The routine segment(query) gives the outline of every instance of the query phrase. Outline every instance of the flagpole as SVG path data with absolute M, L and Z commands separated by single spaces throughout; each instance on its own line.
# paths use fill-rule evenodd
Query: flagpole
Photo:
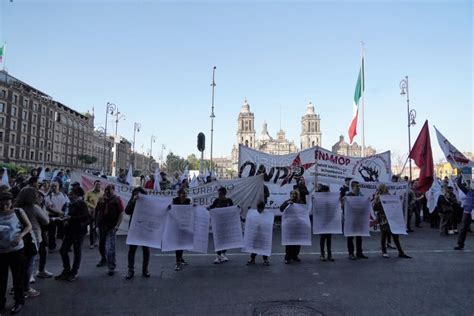
M 362 121 L 362 148 L 361 157 L 365 157 L 365 124 L 364 120 L 365 114 L 364 100 L 365 90 L 365 79 L 364 58 L 364 44 L 361 40 L 360 42 L 361 52 L 361 89 L 362 93 L 361 97 Z

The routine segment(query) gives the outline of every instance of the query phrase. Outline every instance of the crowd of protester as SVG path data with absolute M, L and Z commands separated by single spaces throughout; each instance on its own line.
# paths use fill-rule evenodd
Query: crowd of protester
M 140 178 L 140 183 L 132 192 L 132 197 L 126 205 L 116 193 L 114 185 L 97 179 L 86 193 L 78 182 L 71 183 L 69 170 L 48 171 L 42 182 L 37 181 L 42 170 L 33 169 L 28 177 L 20 176 L 16 177 L 10 187 L 0 185 L 0 233 L 2 237 L 0 244 L 0 311 L 5 308 L 9 270 L 12 276 L 14 304 L 10 311 L 13 315 L 20 312 L 27 299 L 39 296 L 40 292 L 33 287 L 36 278 L 53 278 L 53 274 L 46 269 L 48 255 L 55 252 L 58 246 L 63 268 L 53 279 L 72 282 L 79 274 L 84 239 L 89 234 L 89 249 L 98 248 L 100 257 L 97 267 L 106 267 L 108 276 L 114 276 L 116 269 L 116 236 L 124 215 L 133 216 L 136 202 L 140 194 L 146 194 L 148 189 L 177 190 L 177 195 L 171 202 L 176 205 L 191 204 L 191 200 L 187 197 L 189 182 L 176 174 L 170 180 L 165 172 L 161 172 L 160 179 L 155 179 L 154 175 Z M 463 208 L 453 191 L 448 179 L 443 179 L 443 186 L 434 211 L 428 212 L 426 195 L 417 191 L 417 181 L 411 182 L 408 195 L 407 232 L 413 232 L 412 221 L 416 230 L 421 227 L 423 221 L 429 223 L 430 227 L 438 229 L 443 237 L 459 233 L 456 250 L 463 250 L 466 234 L 470 232 L 471 210 L 467 207 Z M 371 201 L 376 217 L 374 221 L 380 228 L 380 242 L 382 257 L 389 258 L 387 248 L 397 249 L 399 258 L 412 258 L 403 251 L 399 236 L 391 233 L 390 226 L 380 201 L 380 196 L 389 194 L 387 187 L 381 183 Z M 281 212 L 285 212 L 287 206 L 296 203 L 306 204 L 309 193 L 303 178 L 299 178 L 289 197 L 281 206 Z M 347 249 L 350 260 L 367 259 L 363 251 L 361 236 L 347 237 Z M 345 183 L 339 190 L 341 206 L 344 213 L 344 199 L 348 196 L 361 196 L 360 187 L 357 181 L 347 178 Z M 320 261 L 334 261 L 331 246 L 332 234 L 322 234 L 320 238 Z M 226 188 L 220 187 L 217 197 L 207 209 L 232 206 L 234 202 L 226 196 Z M 135 257 L 137 246 L 130 245 L 128 251 L 128 272 L 125 277 L 128 281 L 134 277 Z M 300 262 L 299 254 L 301 246 L 286 246 L 284 263 Z M 142 246 L 142 277 L 149 278 L 150 249 Z M 177 250 L 175 271 L 179 271 L 189 263 L 184 259 L 182 250 Z M 465 195 L 473 194 L 471 187 L 458 176 L 456 185 Z M 227 263 L 226 251 L 217 251 L 214 264 Z M 257 204 L 257 212 L 265 212 L 265 201 L 261 201 Z M 318 185 L 317 192 L 329 192 L 329 186 Z M 116 180 L 123 184 L 126 178 L 122 170 Z M 256 254 L 251 254 L 248 265 L 255 264 Z M 270 263 L 268 256 L 263 256 L 263 262 L 267 267 Z M 199 181 L 213 181 L 212 176 Z M 70 256 L 71 248 L 73 257 L 72 266 Z M 266 188 L 265 200 L 269 197 Z M 390 244 L 393 239 L 395 247 Z M 400 181 L 395 177 L 393 181 Z

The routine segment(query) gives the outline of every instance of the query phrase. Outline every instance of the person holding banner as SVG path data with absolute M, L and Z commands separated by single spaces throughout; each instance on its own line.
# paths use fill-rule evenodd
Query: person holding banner
M 331 244 L 332 240 L 332 234 L 321 234 L 320 237 L 320 253 L 321 251 L 320 259 L 321 261 L 325 261 L 327 260 L 332 262 L 335 261 L 332 256 Z M 329 192 L 330 190 L 329 186 L 325 185 L 318 185 L 318 192 Z M 325 244 L 326 246 L 327 254 L 328 254 L 326 258 L 325 253 Z
M 360 236 L 355 236 L 356 240 L 356 256 L 354 256 L 354 238 L 352 235 L 351 237 L 347 237 L 347 246 L 349 255 L 349 259 L 354 260 L 358 258 L 364 259 L 368 259 L 368 257 L 363 254 L 362 245 L 362 237 Z M 350 182 L 351 192 L 350 192 L 344 195 L 346 196 L 361 196 L 359 182 L 354 180 Z M 343 213 L 344 215 L 344 198 L 342 202 Z M 343 188 L 340 189 L 341 194 L 341 196 L 343 192 Z
M 298 262 L 300 262 L 299 254 L 301 249 L 301 245 L 286 245 L 285 248 L 285 256 L 284 260 L 285 264 L 290 264 L 292 260 Z M 290 205 L 294 203 L 301 203 L 298 190 L 292 190 L 290 194 L 290 199 L 286 200 L 280 207 L 280 212 L 284 212 L 286 208 Z
M 461 226 L 458 238 L 456 247 L 453 248 L 456 250 L 463 250 L 465 241 L 466 240 L 467 232 L 470 231 L 470 226 L 472 219 L 472 212 L 474 205 L 474 192 L 473 188 L 466 185 L 462 183 L 462 177 L 461 170 L 457 170 L 459 175 L 457 179 L 457 183 L 458 187 L 466 196 L 465 200 L 463 204 L 464 213 L 463 214 Z
M 189 205 L 191 204 L 191 200 L 187 197 L 187 193 L 185 189 L 184 188 L 180 188 L 177 192 L 178 196 L 174 198 L 173 197 L 172 204 L 175 205 Z M 175 251 L 176 257 L 176 262 L 175 271 L 179 271 L 181 270 L 183 266 L 188 265 L 188 261 L 187 263 L 183 258 L 183 250 L 177 250 Z M 171 209 L 171 205 L 170 207 L 167 209 Z
M 125 214 L 130 215 L 129 228 L 132 221 L 133 213 L 135 209 L 136 202 L 140 193 L 145 195 L 148 193 L 141 187 L 137 187 L 132 190 L 132 196 L 127 205 L 125 209 Z M 128 258 L 128 272 L 125 278 L 127 280 L 131 280 L 134 276 L 134 270 L 135 256 L 138 245 L 129 245 Z M 148 268 L 150 257 L 150 249 L 146 246 L 142 246 L 143 259 L 142 268 L 142 276 L 149 279 L 150 275 Z
M 258 213 L 262 214 L 265 210 L 265 203 L 264 201 L 260 201 L 257 205 L 257 209 Z M 250 257 L 250 259 L 247 263 L 247 265 L 251 265 L 255 264 L 255 260 L 257 255 L 256 253 L 252 253 Z M 265 266 L 269 266 L 270 264 L 269 260 L 268 259 L 269 257 L 265 255 L 263 255 L 263 265 Z
M 232 199 L 226 197 L 227 191 L 228 190 L 224 187 L 220 187 L 218 190 L 218 198 L 214 200 L 212 204 L 208 208 L 208 209 L 221 208 L 226 207 L 233 206 L 233 203 Z M 224 255 L 226 254 L 226 250 L 221 250 L 223 251 L 217 251 L 217 256 L 215 260 L 214 259 L 214 264 L 218 264 L 228 262 L 228 258 Z
M 306 204 L 306 196 L 309 195 L 309 192 L 306 186 L 305 181 L 303 176 L 302 176 L 297 180 L 297 184 L 293 186 L 293 189 L 298 191 L 299 193 L 300 200 L 302 204 Z
M 380 184 L 377 189 L 373 203 L 373 209 L 376 215 L 378 223 L 379 223 L 381 232 L 381 242 L 382 258 L 389 258 L 387 251 L 387 240 L 388 236 L 392 235 L 395 244 L 399 254 L 399 258 L 408 258 L 406 259 L 412 258 L 405 254 L 401 246 L 398 234 L 392 234 L 390 228 L 389 223 L 384 210 L 380 197 L 382 195 L 390 195 L 387 186 L 384 184 Z

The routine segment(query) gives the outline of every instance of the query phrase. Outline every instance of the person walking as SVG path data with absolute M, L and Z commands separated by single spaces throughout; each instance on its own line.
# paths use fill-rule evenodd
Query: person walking
M 401 258 L 405 258 L 409 259 L 411 257 L 405 254 L 401 246 L 398 234 L 392 234 L 390 228 L 388 220 L 384 211 L 380 196 L 385 195 L 390 195 L 387 186 L 384 184 L 380 184 L 377 189 L 375 197 L 373 203 L 373 209 L 376 215 L 378 223 L 379 223 L 381 232 L 381 243 L 382 257 L 389 258 L 387 251 L 387 236 L 391 235 L 398 251 L 398 256 Z
M 88 208 L 83 199 L 84 191 L 81 187 L 76 186 L 71 189 L 69 196 L 71 202 L 69 205 L 67 215 L 62 219 L 65 224 L 65 235 L 60 250 L 63 267 L 62 273 L 54 278 L 57 280 L 66 280 L 71 282 L 76 279 L 80 267 L 82 252 L 82 246 L 84 238 L 87 233 L 87 226 L 91 220 Z M 74 261 L 71 269 L 69 254 L 71 247 L 73 247 L 74 253 Z
M 8 270 L 11 271 L 13 281 L 14 297 L 15 304 L 10 310 L 11 314 L 16 314 L 20 312 L 25 303 L 24 288 L 24 245 L 23 238 L 32 230 L 32 226 L 25 212 L 21 208 L 15 209 L 12 208 L 12 194 L 8 192 L 2 192 L 0 195 L 0 283 L 0 311 L 6 308 L 6 296 L 8 280 Z
M 184 188 L 180 188 L 177 193 L 178 195 L 177 197 L 173 198 L 172 203 L 174 205 L 189 205 L 191 204 L 191 200 L 187 197 L 187 193 L 185 189 Z M 176 262 L 175 271 L 179 271 L 181 270 L 183 266 L 188 265 L 188 262 L 185 261 L 183 257 L 183 250 L 176 250 L 175 255 L 176 253 Z
M 130 216 L 129 226 L 130 226 L 135 208 L 136 202 L 139 198 L 139 194 L 143 194 L 145 195 L 148 193 L 141 187 L 137 187 L 132 190 L 132 196 L 127 205 L 125 209 L 125 214 Z M 138 246 L 134 245 L 129 245 L 128 256 L 128 272 L 125 278 L 127 280 L 131 280 L 134 276 L 134 269 L 135 257 L 136 251 Z M 142 246 L 143 259 L 142 268 L 142 276 L 149 279 L 150 275 L 148 267 L 150 258 L 150 251 L 149 247 Z
M 96 207 L 97 221 L 97 225 L 99 229 L 99 250 L 101 258 L 97 266 L 98 267 L 108 266 L 108 275 L 112 277 L 115 273 L 116 263 L 115 251 L 116 239 L 116 233 L 118 230 L 122 221 L 124 208 L 122 200 L 115 193 L 115 186 L 112 184 L 108 184 L 104 190 L 104 195 L 99 200 Z
M 208 207 L 208 210 L 216 208 L 221 208 L 226 207 L 233 206 L 233 202 L 232 199 L 226 197 L 227 191 L 228 190 L 224 187 L 220 187 L 218 190 L 218 198 L 214 200 L 212 204 Z M 228 258 L 225 256 L 226 252 L 226 250 L 221 250 L 223 251 L 218 251 L 216 252 L 217 256 L 215 260 L 214 259 L 214 264 L 218 264 L 228 262 Z
M 290 264 L 292 260 L 296 262 L 300 262 L 299 254 L 301 249 L 301 245 L 286 245 L 285 248 L 285 256 L 284 260 L 285 264 Z M 298 203 L 302 204 L 299 195 L 299 191 L 297 190 L 292 190 L 290 193 L 290 199 L 286 200 L 280 207 L 280 212 L 284 212 L 288 206 L 294 203 Z

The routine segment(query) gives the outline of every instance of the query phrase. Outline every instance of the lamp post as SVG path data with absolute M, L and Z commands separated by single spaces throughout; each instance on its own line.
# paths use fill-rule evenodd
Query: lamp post
M 210 170 L 212 176 L 213 168 L 213 121 L 215 117 L 214 112 L 214 93 L 216 84 L 215 83 L 215 74 L 216 66 L 214 66 L 213 69 L 213 74 L 211 86 L 212 88 L 211 110 L 211 116 L 210 114 L 211 122 L 211 133 L 210 152 Z
M 120 120 L 125 118 L 125 116 L 117 109 L 116 108 L 115 118 L 116 116 L 115 122 L 116 126 L 115 127 L 114 144 L 113 157 L 112 172 L 112 176 L 116 176 L 117 165 L 118 147 L 118 142 L 119 144 L 118 137 L 118 123 Z
M 134 124 L 133 142 L 133 156 L 132 165 L 134 170 L 136 168 L 135 164 L 136 156 L 135 150 L 136 134 L 138 132 L 140 132 L 141 126 L 141 124 L 136 122 Z
M 106 167 L 108 166 L 106 156 L 107 151 L 108 153 L 107 146 L 107 126 L 108 116 L 109 112 L 112 116 L 116 110 L 116 106 L 114 103 L 108 102 L 107 101 L 106 108 L 105 124 L 104 135 L 104 146 L 103 161 L 103 165 L 104 173 L 107 173 L 108 168 Z
M 100 127 L 98 127 L 94 130 L 98 133 L 99 139 L 103 137 L 104 137 L 105 133 L 105 131 L 104 127 L 98 126 Z M 105 146 L 104 149 L 104 154 L 102 164 L 103 171 L 104 173 L 106 172 L 104 168 L 105 162 Z
M 150 157 L 154 156 L 152 155 L 152 151 L 153 143 L 157 142 L 156 141 L 156 136 L 152 135 L 151 137 L 150 146 Z
M 415 120 L 416 116 L 416 112 L 414 109 L 410 109 L 409 96 L 409 89 L 408 76 L 405 76 L 405 79 L 402 79 L 400 83 L 401 95 L 406 95 L 407 111 L 407 120 L 408 132 L 408 136 L 409 156 L 411 152 L 411 135 L 410 128 L 416 124 Z M 412 169 L 411 160 L 412 159 L 408 158 L 409 164 L 409 176 L 410 182 L 412 179 Z

